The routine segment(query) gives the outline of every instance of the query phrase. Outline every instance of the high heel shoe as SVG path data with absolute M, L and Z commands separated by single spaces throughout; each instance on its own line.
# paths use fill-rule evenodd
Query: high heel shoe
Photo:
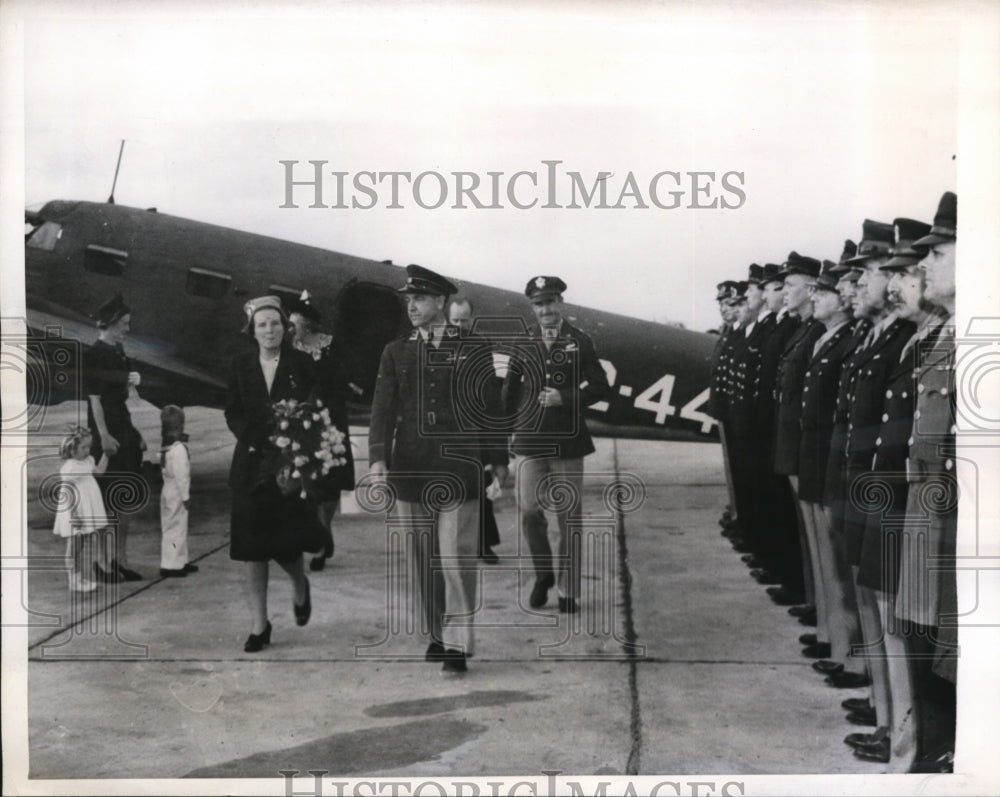
M 259 634 L 250 634 L 244 646 L 244 651 L 250 653 L 259 652 L 266 645 L 270 644 L 271 633 L 272 627 L 269 620 L 263 632 Z
M 311 607 L 310 584 L 308 578 L 305 578 L 305 592 L 306 594 L 305 601 L 301 606 L 293 603 L 293 608 L 297 626 L 305 626 L 309 621 L 311 614 Z

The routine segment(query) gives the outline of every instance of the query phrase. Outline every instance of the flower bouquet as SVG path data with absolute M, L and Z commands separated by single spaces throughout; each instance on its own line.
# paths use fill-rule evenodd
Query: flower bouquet
M 276 481 L 283 494 L 288 495 L 298 492 L 301 499 L 308 497 L 316 481 L 330 472 L 334 468 L 346 464 L 345 435 L 332 424 L 329 412 L 320 399 L 310 403 L 289 399 L 276 402 L 273 407 L 276 432 L 269 438 L 277 450 Z

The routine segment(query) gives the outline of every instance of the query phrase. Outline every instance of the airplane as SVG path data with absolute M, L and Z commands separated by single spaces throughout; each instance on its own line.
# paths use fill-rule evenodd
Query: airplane
M 240 332 L 245 300 L 268 293 L 290 301 L 308 289 L 312 302 L 347 353 L 346 374 L 357 394 L 350 404 L 352 422 L 366 422 L 381 352 L 385 344 L 411 328 L 397 288 L 405 282 L 405 270 L 389 261 L 380 262 L 138 208 L 99 202 L 52 200 L 36 211 L 26 211 L 25 274 L 27 325 L 37 353 L 57 341 L 79 342 L 80 351 L 95 342 L 97 333 L 91 314 L 118 290 L 131 308 L 131 328 L 125 350 L 142 374 L 141 396 L 155 405 L 224 406 L 228 362 L 235 353 L 251 344 Z M 587 424 L 596 435 L 634 438 L 717 441 L 716 421 L 704 412 L 715 336 L 565 303 L 563 316 L 592 335 L 612 388 L 609 398 L 586 409 Z M 461 295 L 474 302 L 480 332 L 513 345 L 532 319 L 529 304 L 520 293 L 454 278 Z M 41 404 L 81 398 L 76 366 L 42 356 L 44 368 L 28 388 L 28 402 Z

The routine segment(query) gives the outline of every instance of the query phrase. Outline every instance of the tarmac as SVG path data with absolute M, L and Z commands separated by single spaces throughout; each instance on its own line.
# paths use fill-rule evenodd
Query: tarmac
M 362 511 L 348 493 L 335 530 L 336 553 L 323 572 L 310 573 L 313 611 L 307 627 L 295 626 L 290 581 L 276 566 L 271 569 L 269 604 L 273 643 L 257 655 L 242 652 L 249 628 L 242 590 L 242 565 L 228 558 L 229 496 L 226 479 L 233 441 L 219 410 L 190 407 L 187 421 L 193 470 L 189 548 L 199 571 L 184 578 L 160 578 L 157 489 L 133 517 L 128 559 L 145 578 L 69 599 L 62 541 L 51 533 L 53 515 L 38 496 L 60 464 L 53 448 L 33 448 L 24 477 L 27 493 L 24 549 L 34 564 L 21 583 L 27 610 L 27 738 L 30 779 L 156 779 L 281 778 L 281 770 L 322 770 L 329 777 L 484 777 L 555 771 L 583 776 L 819 774 L 877 774 L 885 767 L 855 760 L 842 740 L 848 732 L 871 730 L 847 724 L 839 702 L 867 691 L 830 689 L 801 655 L 797 637 L 808 630 L 767 598 L 716 524 L 726 500 L 720 448 L 711 444 L 602 439 L 587 462 L 584 503 L 587 541 L 581 614 L 556 612 L 554 591 L 541 611 L 527 606 L 533 579 L 509 489 L 495 503 L 501 534 L 499 565 L 482 564 L 476 652 L 465 675 L 449 675 L 422 659 L 426 641 L 413 626 L 414 613 L 400 592 L 404 560 L 382 514 Z M 54 434 L 79 413 L 79 405 L 65 404 L 46 409 L 44 427 Z M 160 431 L 154 407 L 133 414 L 155 457 Z M 363 474 L 366 429 L 353 429 Z

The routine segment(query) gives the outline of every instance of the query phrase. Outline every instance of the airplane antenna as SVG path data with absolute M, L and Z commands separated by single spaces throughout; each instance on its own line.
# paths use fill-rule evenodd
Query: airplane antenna
M 114 192 L 119 172 L 124 146 L 125 140 L 122 138 L 115 173 L 111 193 L 107 201 L 108 204 L 115 204 L 114 196 Z

